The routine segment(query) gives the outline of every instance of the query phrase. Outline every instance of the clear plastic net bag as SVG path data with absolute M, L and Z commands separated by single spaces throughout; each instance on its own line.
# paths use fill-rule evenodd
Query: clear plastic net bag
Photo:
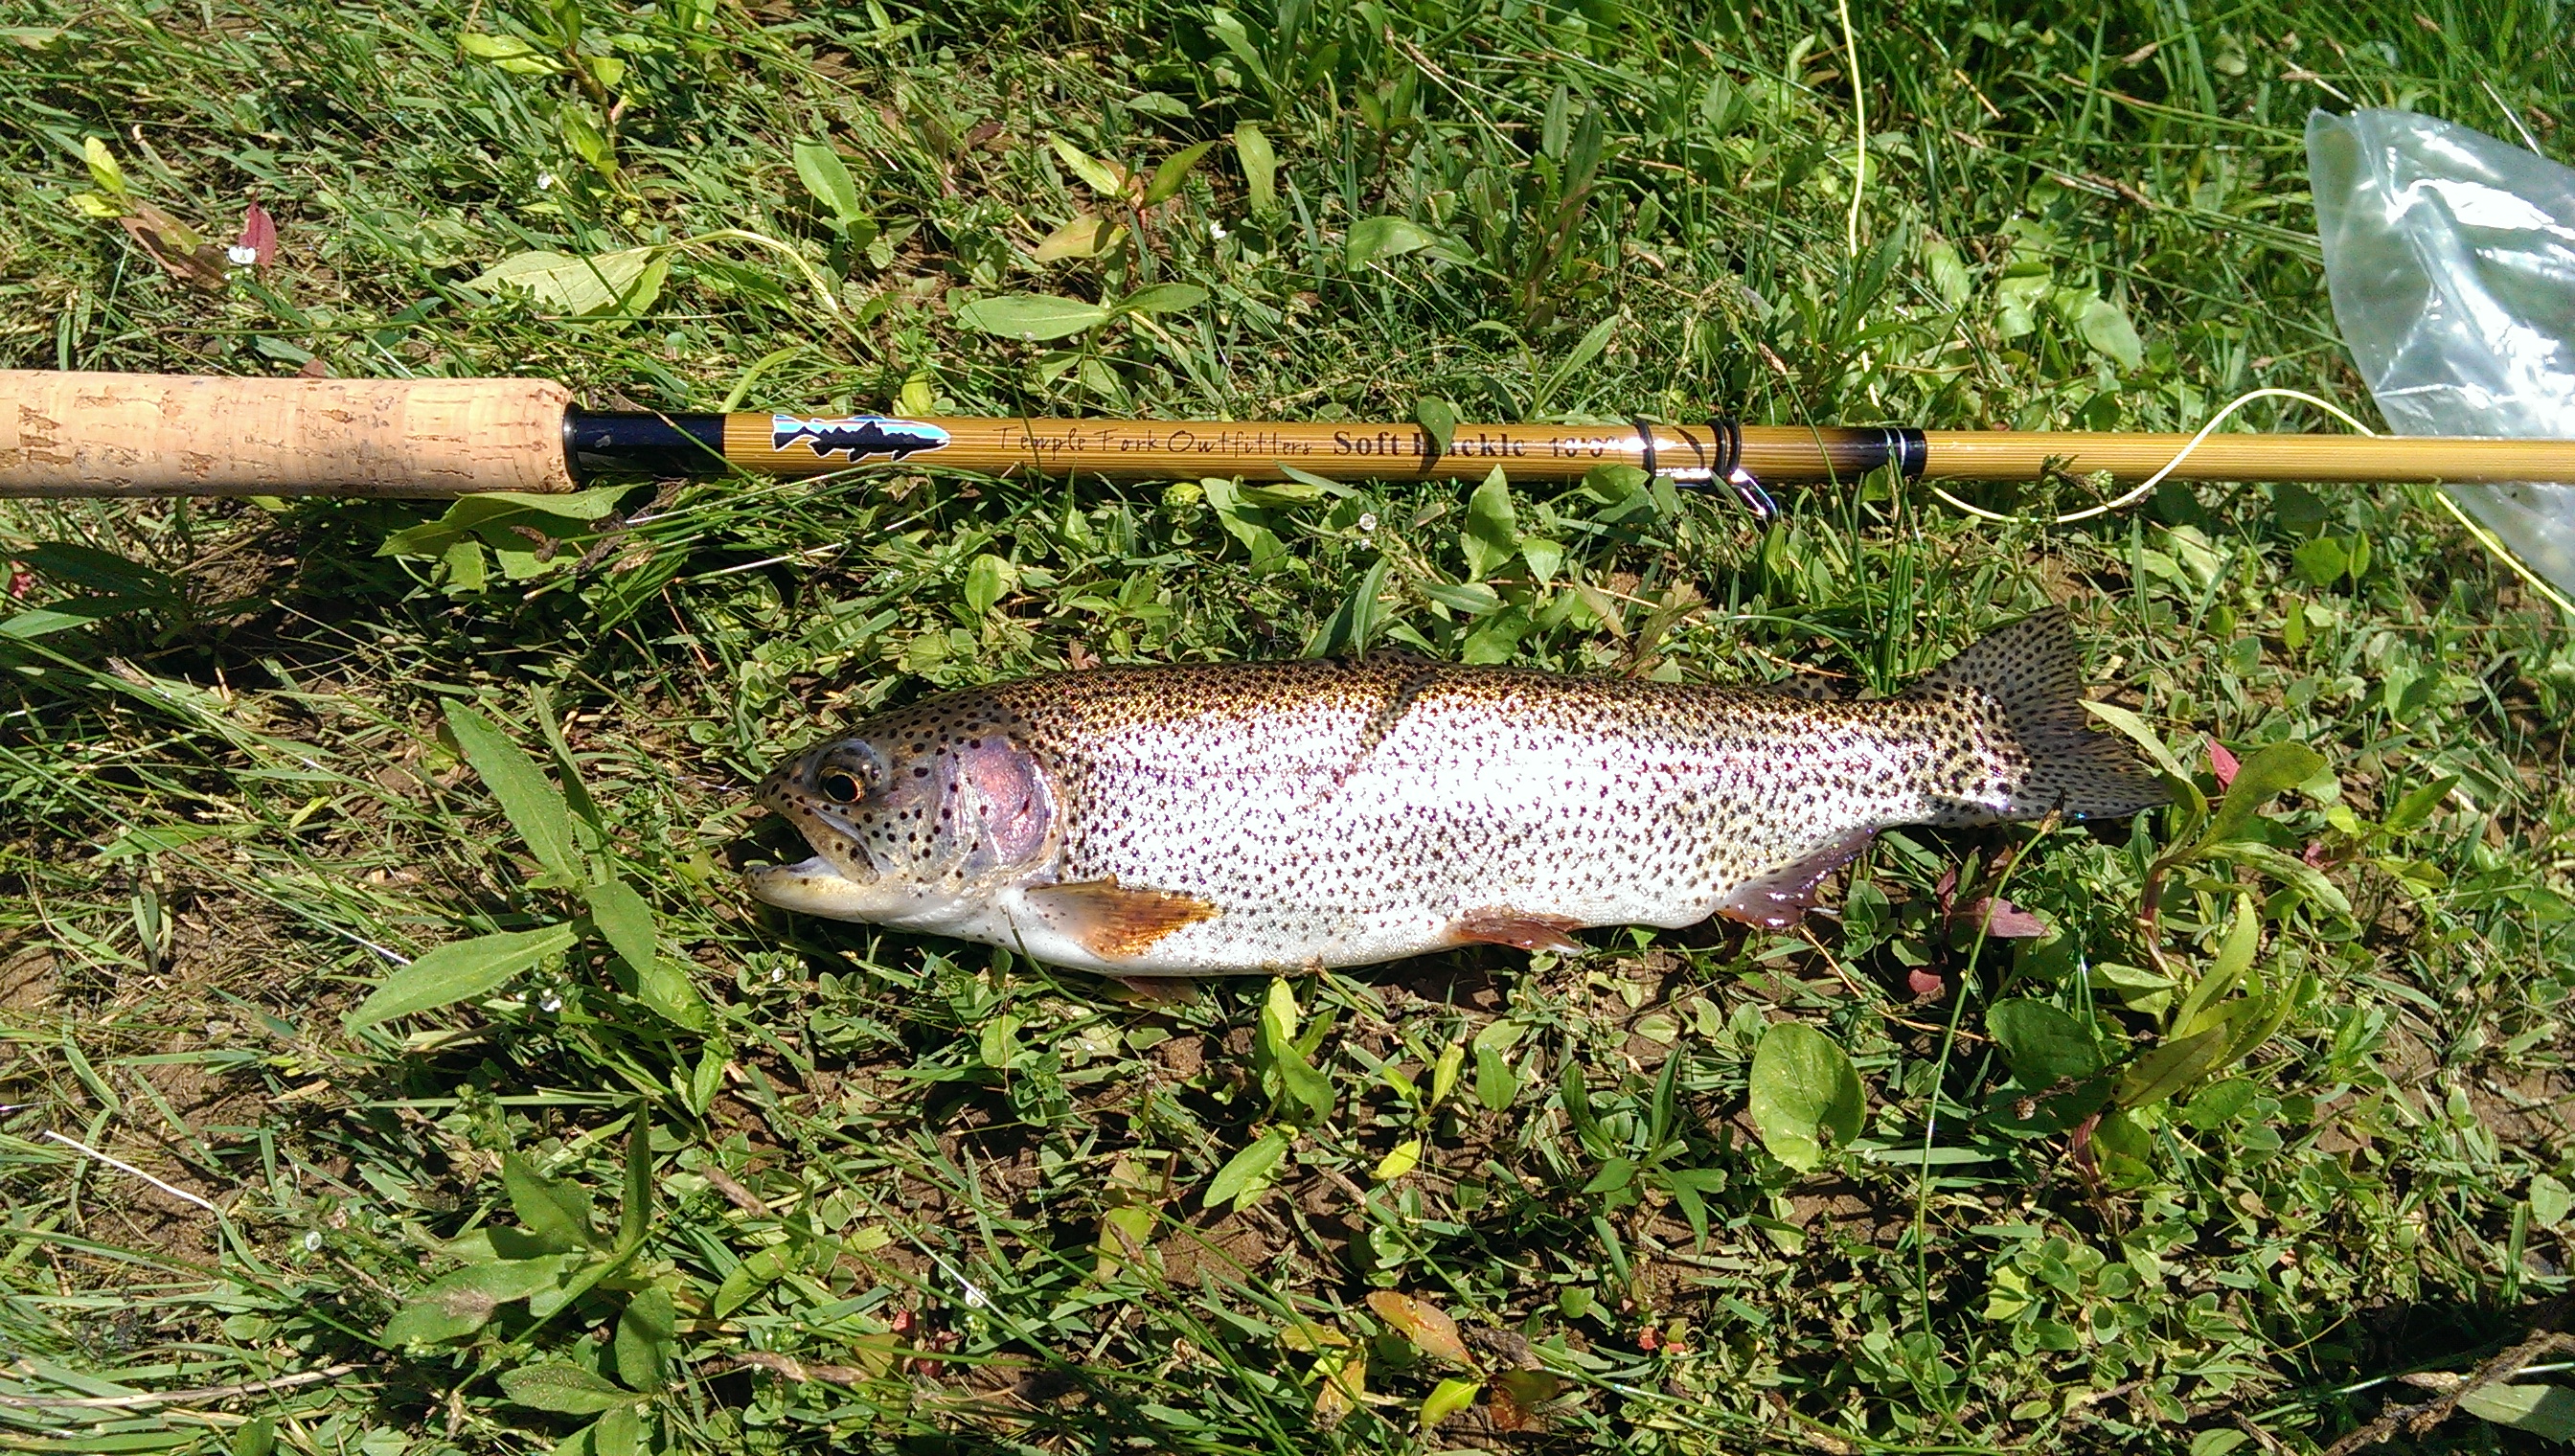
M 2314 206 L 2336 324 L 2387 422 L 2398 434 L 2575 438 L 2575 171 L 2477 131 L 2409 112 L 2363 108 L 2345 116 L 2311 112 L 2306 132 Z M 2575 594 L 2575 483 L 2523 483 L 2443 488 L 2533 570 L 2562 590 Z

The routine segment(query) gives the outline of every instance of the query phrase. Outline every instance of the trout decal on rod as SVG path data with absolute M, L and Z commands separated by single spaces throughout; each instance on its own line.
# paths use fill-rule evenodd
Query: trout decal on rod
M 942 449 L 951 443 L 949 431 L 924 422 L 879 416 L 807 418 L 781 414 L 772 416 L 770 450 L 783 453 L 798 444 L 807 444 L 817 457 L 826 458 L 842 453 L 854 464 L 879 454 L 897 462 L 915 454 Z

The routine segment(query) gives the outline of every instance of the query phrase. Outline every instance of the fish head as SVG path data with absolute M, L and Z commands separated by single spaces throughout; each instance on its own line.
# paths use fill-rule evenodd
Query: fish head
M 760 785 L 758 798 L 800 830 L 815 855 L 799 863 L 755 868 L 745 878 L 755 896 L 782 907 L 835 918 L 930 926 L 984 901 L 1005 884 L 1025 881 L 1048 864 L 1061 847 L 1057 797 L 1045 766 L 1009 714 L 988 700 L 954 696 L 861 725 L 851 735 L 821 743 L 787 760 Z

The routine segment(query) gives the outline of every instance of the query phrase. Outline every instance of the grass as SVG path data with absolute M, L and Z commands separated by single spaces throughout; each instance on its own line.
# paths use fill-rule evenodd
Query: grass
M 475 523 L 402 504 L 68 504 L 0 509 L 21 617 L 0 641 L 1 1440 L 25 1451 L 1252 1450 L 2312 1451 L 2524 1337 L 2568 1287 L 2570 643 L 2417 492 L 2177 487 L 2095 530 L 1985 529 L 1885 480 L 1795 497 L 1778 526 L 1613 478 L 1498 503 L 1407 484 L 1325 493 L 1002 483 L 915 472 L 803 484 L 639 488 L 593 513 Z M 2057 19 L 1974 2 L 1852 8 L 1870 133 L 1851 252 L 1853 68 L 1831 8 L 1453 3 L 788 5 L 31 3 L 0 31 L 0 365 L 216 373 L 547 374 L 604 403 L 1314 418 L 1658 416 L 2171 430 L 2264 383 L 2356 400 L 2310 239 L 2299 128 L 2311 104 L 2406 104 L 2565 153 L 2566 16 L 2552 4 L 2130 4 Z M 1570 670 L 1888 690 L 1985 628 L 2054 599 L 2084 620 L 2100 682 L 2213 794 L 2218 743 L 2276 794 L 2227 826 L 2177 806 L 2110 828 L 1886 834 L 1813 934 L 1596 932 L 1579 958 L 1479 952 L 1160 1000 L 989 950 L 762 912 L 729 866 L 783 847 L 743 791 L 778 756 L 891 701 L 1080 661 L 1205 661 L 1386 646 Z M 129 193 L 224 242 L 254 197 L 279 221 L 277 258 L 200 289 L 79 205 L 97 138 Z M 558 925 L 552 953 L 460 1003 L 367 1027 L 347 1017 L 396 965 L 447 943 Z M 1866 1107 L 1820 1150 L 1758 1135 L 1747 1096 L 1778 1024 L 1820 1031 L 1809 1131 L 1850 1058 Z M 1012 292 L 1113 301 L 1173 283 L 1206 297 L 1039 347 L 974 333 L 958 310 Z M 471 280 L 512 254 L 645 249 L 657 266 L 584 318 Z M 2398 1449 L 2530 1450 L 2542 1437 L 2462 1413 Z M 2049 923 L 2046 938 L 1980 939 L 1961 907 L 1997 891 Z M 1217 143 L 1139 227 L 1129 183 L 1201 141 Z M 1976 498 L 2031 507 L 2089 498 L 2074 482 Z

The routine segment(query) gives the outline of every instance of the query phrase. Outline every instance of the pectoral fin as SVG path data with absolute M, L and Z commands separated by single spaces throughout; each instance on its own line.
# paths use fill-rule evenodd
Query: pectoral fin
M 1187 925 L 1216 917 L 1221 909 L 1208 901 L 1182 894 L 1120 886 L 1114 877 L 1084 882 L 1034 886 L 1025 891 L 1029 900 L 1052 925 L 1079 940 L 1092 953 L 1110 961 L 1137 954 L 1164 937 Z
M 1711 912 L 1746 924 L 1775 929 L 1793 925 L 1816 903 L 1814 889 L 1827 874 L 1847 863 L 1867 846 L 1875 830 L 1856 828 L 1786 863 L 1764 872 L 1732 888 Z
M 1461 943 L 1487 943 L 1560 953 L 1578 953 L 1587 948 L 1566 932 L 1579 927 L 1580 922 L 1563 916 L 1524 913 L 1503 908 L 1487 908 L 1467 912 L 1449 925 L 1451 935 Z

